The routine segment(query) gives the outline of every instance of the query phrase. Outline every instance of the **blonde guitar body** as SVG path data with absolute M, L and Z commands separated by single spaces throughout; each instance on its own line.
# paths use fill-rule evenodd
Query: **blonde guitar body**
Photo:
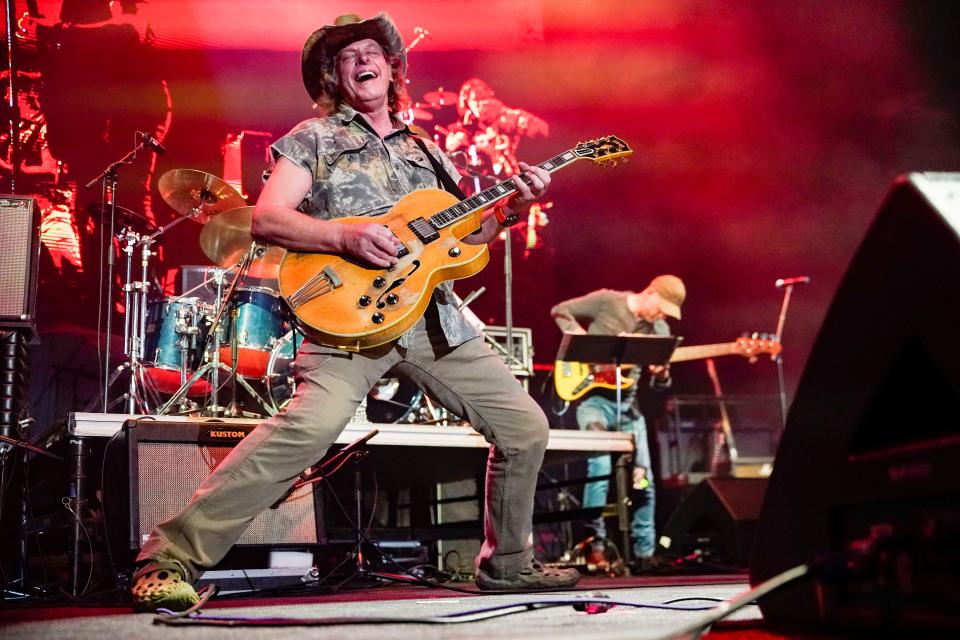
M 378 346 L 397 339 L 413 326 L 426 309 L 434 289 L 444 281 L 468 277 L 480 271 L 489 261 L 486 244 L 474 245 L 462 242 L 462 238 L 476 230 L 481 224 L 480 211 L 436 231 L 438 237 L 426 243 L 407 226 L 418 218 L 426 218 L 458 202 L 453 195 L 437 189 L 424 189 L 407 194 L 388 212 L 380 216 L 340 218 L 338 222 L 346 224 L 380 223 L 387 226 L 402 243 L 406 252 L 390 270 L 364 263 L 358 259 L 337 254 L 288 252 L 280 265 L 279 289 L 296 316 L 298 325 L 312 339 L 323 344 L 354 350 Z
M 382 224 L 388 227 L 404 247 L 398 252 L 398 263 L 390 269 L 375 267 L 351 256 L 326 253 L 287 253 L 280 266 L 279 277 L 280 293 L 294 314 L 297 325 L 314 341 L 352 351 L 380 346 L 398 338 L 413 326 L 426 309 L 434 289 L 444 281 L 464 278 L 479 272 L 489 261 L 486 244 L 467 244 L 462 239 L 482 226 L 484 210 L 517 192 L 512 180 L 504 180 L 462 201 L 445 191 L 434 189 L 418 190 L 406 195 L 386 215 L 371 217 L 337 218 L 341 224 Z M 584 158 L 598 164 L 615 164 L 631 155 L 632 151 L 624 141 L 613 135 L 584 142 L 539 164 L 540 168 L 552 172 Z

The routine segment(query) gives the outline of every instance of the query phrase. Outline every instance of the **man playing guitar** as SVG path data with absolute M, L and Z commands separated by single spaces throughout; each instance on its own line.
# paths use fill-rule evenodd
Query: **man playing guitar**
M 602 289 L 560 303 L 552 308 L 551 315 L 560 329 L 566 332 L 606 335 L 637 334 L 667 335 L 671 332 L 664 318 L 669 317 L 679 320 L 686 293 L 685 284 L 675 275 L 659 275 L 641 292 Z M 628 370 L 625 380 L 619 418 L 614 392 L 604 388 L 593 388 L 584 394 L 577 408 L 576 417 L 580 429 L 605 430 L 617 429 L 634 435 L 636 450 L 633 473 L 633 485 L 636 492 L 632 525 L 633 555 L 641 568 L 649 564 L 655 549 L 654 511 L 655 496 L 645 418 L 635 406 L 637 381 L 642 373 L 638 367 Z M 585 485 L 583 507 L 603 507 L 607 501 L 609 479 L 591 481 Z M 612 472 L 610 455 L 591 457 L 588 462 L 588 477 L 609 476 Z M 656 388 L 667 388 L 671 383 L 669 365 L 652 368 L 651 385 Z M 607 530 L 602 516 L 590 523 L 595 533 L 593 551 L 600 551 Z
M 424 311 L 411 328 L 396 339 L 353 350 L 307 341 L 296 358 L 297 391 L 284 412 L 261 424 L 240 443 L 201 486 L 183 512 L 158 526 L 142 549 L 132 591 L 135 607 L 185 609 L 198 600 L 190 584 L 202 568 L 216 564 L 229 550 L 253 518 L 280 498 L 302 471 L 317 461 L 337 438 L 369 390 L 390 368 L 411 380 L 482 433 L 491 446 L 486 479 L 485 539 L 478 558 L 477 586 L 487 590 L 553 589 L 573 586 L 580 577 L 575 570 L 546 569 L 534 560 L 530 540 L 534 495 L 548 437 L 547 418 L 499 359 L 463 320 L 447 284 L 436 289 Z M 404 196 L 444 184 L 442 173 L 456 174 L 451 161 L 430 141 L 418 141 L 397 116 L 405 103 L 406 56 L 400 33 L 387 13 L 368 20 L 346 15 L 308 37 L 302 56 L 303 81 L 321 116 L 304 121 L 271 146 L 275 163 L 254 211 L 252 230 L 255 239 L 298 252 L 329 252 L 343 255 L 348 262 L 384 270 L 397 265 L 403 245 L 385 225 L 363 219 L 384 212 Z M 491 242 L 511 219 L 543 196 L 551 180 L 546 170 L 520 163 L 523 174 L 512 178 L 517 193 L 479 224 L 471 243 Z M 330 287 L 346 288 L 346 283 L 329 273 Z M 399 301 L 385 294 L 384 309 Z M 370 299 L 357 302 L 364 310 Z

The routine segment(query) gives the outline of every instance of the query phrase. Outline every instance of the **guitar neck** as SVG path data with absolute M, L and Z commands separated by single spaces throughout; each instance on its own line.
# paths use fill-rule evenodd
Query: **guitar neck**
M 517 188 L 513 181 L 508 179 L 501 182 L 431 216 L 430 221 L 433 226 L 438 229 L 448 226 L 476 212 L 487 208 L 494 203 L 516 192 Z M 537 165 L 541 168 L 551 173 L 572 163 L 580 158 L 572 150 L 568 150 Z
M 730 342 L 728 343 L 722 343 L 702 345 L 679 347 L 675 349 L 670 359 L 670 362 L 681 362 L 712 357 L 728 355 L 733 355 L 739 353 L 737 342 Z

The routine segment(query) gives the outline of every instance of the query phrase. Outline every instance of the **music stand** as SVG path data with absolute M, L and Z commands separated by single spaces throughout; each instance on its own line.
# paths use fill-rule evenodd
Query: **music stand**
M 614 365 L 616 373 L 617 428 L 619 432 L 622 422 L 622 365 L 664 365 L 669 363 L 671 355 L 682 340 L 680 337 L 637 334 L 623 334 L 617 336 L 564 333 L 556 357 L 557 361 L 575 361 L 584 363 Z M 622 455 L 617 464 L 617 510 L 620 532 L 623 538 L 623 547 L 621 552 L 625 565 L 629 566 L 631 560 L 628 493 L 627 462 Z
M 565 331 L 555 359 L 561 361 L 574 361 L 595 364 L 611 364 L 615 366 L 616 376 L 616 396 L 618 429 L 621 423 L 622 399 L 622 365 L 664 365 L 668 363 L 672 354 L 681 341 L 682 337 L 638 334 L 604 335 L 576 334 Z

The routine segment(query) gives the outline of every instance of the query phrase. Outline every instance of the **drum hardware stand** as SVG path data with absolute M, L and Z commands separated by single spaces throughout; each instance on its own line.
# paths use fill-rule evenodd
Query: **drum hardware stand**
M 105 317 L 105 341 L 103 367 L 103 375 L 102 412 L 107 413 L 111 405 L 109 401 L 109 388 L 111 381 L 111 372 L 110 353 L 112 333 L 113 303 L 112 291 L 115 262 L 113 239 L 115 235 L 116 213 L 116 205 L 115 198 L 118 180 L 118 171 L 122 166 L 131 164 L 136 160 L 137 154 L 148 145 L 143 135 L 135 135 L 135 148 L 118 160 L 107 166 L 102 172 L 85 184 L 84 188 L 89 189 L 98 182 L 102 183 L 100 203 L 110 203 L 109 224 L 109 234 L 110 242 L 108 247 L 103 247 L 103 223 L 104 207 L 101 207 L 101 248 L 106 251 L 107 273 L 105 282 L 101 279 L 100 284 L 101 300 L 98 319 Z
M 151 285 L 148 279 L 148 268 L 150 256 L 157 255 L 151 249 L 156 234 L 142 237 L 127 226 L 120 236 L 125 243 L 122 250 L 126 255 L 126 266 L 125 283 L 122 288 L 125 294 L 124 319 L 124 354 L 128 360 L 115 369 L 108 380 L 104 400 L 104 412 L 108 411 L 117 404 L 126 401 L 126 412 L 130 414 L 151 412 L 151 403 L 155 405 L 158 401 L 158 396 L 156 391 L 143 373 L 144 347 L 148 293 Z M 125 370 L 130 372 L 128 391 L 110 403 L 108 399 L 108 390 Z M 134 254 L 138 245 L 141 249 L 141 280 L 133 280 L 133 270 Z
M 429 416 L 429 419 L 418 421 L 417 424 L 421 424 L 447 426 L 450 424 L 450 413 L 445 407 L 434 404 L 426 393 L 421 393 L 421 397 L 416 404 L 426 406 L 420 406 L 415 409 L 421 417 Z
M 227 371 L 232 371 L 220 362 L 220 328 L 222 319 L 227 303 L 235 288 L 236 283 L 241 279 L 249 263 L 248 255 L 241 263 L 240 267 L 228 288 L 226 298 L 223 294 L 223 282 L 226 271 L 215 270 L 213 277 L 217 285 L 216 300 L 216 312 L 208 330 L 208 340 L 212 339 L 212 352 L 206 362 L 195 371 L 167 401 L 157 409 L 157 415 L 167 414 L 173 406 L 186 399 L 186 395 L 194 383 L 209 372 L 211 387 L 210 401 L 205 410 L 215 417 L 219 416 L 222 409 L 219 405 L 219 375 L 221 368 Z M 205 353 L 207 345 L 203 346 Z
M 249 268 L 256 245 L 252 244 L 251 249 L 238 264 L 237 271 L 224 295 L 223 288 L 224 277 L 229 270 L 215 270 L 212 279 L 216 281 L 217 288 L 216 299 L 217 308 L 208 332 L 207 343 L 212 339 L 212 348 L 208 360 L 188 379 L 184 381 L 180 388 L 155 412 L 159 415 L 167 414 L 173 406 L 186 398 L 186 394 L 196 381 L 208 373 L 210 374 L 211 391 L 210 400 L 204 411 L 215 417 L 236 415 L 236 386 L 238 382 L 250 395 L 256 399 L 271 417 L 278 411 L 259 395 L 241 376 L 237 375 L 238 357 L 238 350 L 236 346 L 236 331 L 232 332 L 231 339 L 233 366 L 229 367 L 220 361 L 221 334 L 220 330 L 224 315 L 227 310 L 239 283 L 243 280 Z M 233 385 L 234 396 L 229 407 L 225 408 L 219 405 L 220 373 L 221 369 L 229 374 Z M 203 352 L 207 351 L 205 343 Z M 185 377 L 185 371 L 181 374 Z

